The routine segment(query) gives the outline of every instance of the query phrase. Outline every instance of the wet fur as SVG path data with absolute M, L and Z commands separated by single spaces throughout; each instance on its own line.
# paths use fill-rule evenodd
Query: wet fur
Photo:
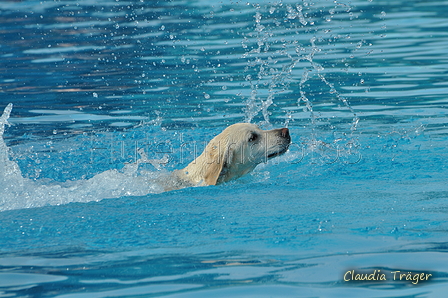
M 217 185 L 240 177 L 250 172 L 259 164 L 269 159 L 282 154 L 288 149 L 291 140 L 288 128 L 277 129 L 266 131 L 253 124 L 245 123 L 238 123 L 228 127 L 221 133 L 212 139 L 208 144 L 202 154 L 183 169 L 174 171 L 173 175 L 176 181 L 173 186 L 173 189 L 181 188 L 187 186 L 196 186 Z

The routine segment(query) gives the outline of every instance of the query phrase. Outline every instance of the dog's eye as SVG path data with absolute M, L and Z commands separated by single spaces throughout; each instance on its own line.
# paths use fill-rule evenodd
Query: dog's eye
M 251 135 L 248 141 L 251 142 L 253 142 L 257 140 L 258 139 L 258 135 L 255 133 L 251 133 Z

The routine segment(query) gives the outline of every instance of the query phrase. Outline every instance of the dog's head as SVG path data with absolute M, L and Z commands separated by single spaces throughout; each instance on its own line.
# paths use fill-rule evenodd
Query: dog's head
M 253 124 L 245 123 L 238 123 L 228 127 L 221 133 L 211 140 L 203 153 L 206 165 L 205 164 L 204 182 L 208 185 L 213 185 L 228 181 L 239 177 L 251 171 L 260 163 L 265 162 L 269 159 L 280 155 L 286 152 L 291 141 L 288 128 L 283 128 L 266 131 Z

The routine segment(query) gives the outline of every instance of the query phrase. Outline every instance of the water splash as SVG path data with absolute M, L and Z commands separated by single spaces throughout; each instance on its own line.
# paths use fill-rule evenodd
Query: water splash
M 298 103 L 300 106 L 300 100 L 304 102 L 307 110 L 310 112 L 310 116 L 312 125 L 313 135 L 313 140 L 315 140 L 315 136 L 316 116 L 313 110 L 311 102 L 306 96 L 305 92 L 303 91 L 303 87 L 310 77 L 309 73 L 315 72 L 319 79 L 329 88 L 328 92 L 336 97 L 338 101 L 342 103 L 353 115 L 353 117 L 350 130 L 352 135 L 356 130 L 359 122 L 359 118 L 354 110 L 349 103 L 347 99 L 340 94 L 336 89 L 334 85 L 327 80 L 322 72 L 326 69 L 320 64 L 314 61 L 313 59 L 316 53 L 320 52 L 320 49 L 315 45 L 316 39 L 314 36 L 310 41 L 311 47 L 311 51 L 309 54 L 299 58 L 299 60 L 305 60 L 309 62 L 312 67 L 312 70 L 305 69 L 301 80 L 299 85 L 300 89 L 300 97 Z
M 9 152 L 10 151 L 5 142 L 3 136 L 12 108 L 12 104 L 9 104 L 5 109 L 0 119 L 0 211 L 15 209 L 38 207 L 49 205 L 59 205 L 74 202 L 83 202 L 98 201 L 105 198 L 116 198 L 124 196 L 140 196 L 152 193 L 158 193 L 163 191 L 164 183 L 159 183 L 160 177 L 165 173 L 161 172 L 139 171 L 139 164 L 142 162 L 149 162 L 159 165 L 164 161 L 148 160 L 144 152 L 140 151 L 140 159 L 133 163 L 126 164 L 123 169 L 119 170 L 113 169 L 102 172 L 89 179 L 83 179 L 58 183 L 56 182 L 48 182 L 47 179 L 36 180 L 23 177 L 22 173 L 17 162 L 11 160 Z
M 277 104 L 276 100 L 279 95 L 289 93 L 298 88 L 297 108 L 303 107 L 304 111 L 309 113 L 313 141 L 317 138 L 316 132 L 319 117 L 315 110 L 313 94 L 308 94 L 306 86 L 309 81 L 317 78 L 327 88 L 324 92 L 332 97 L 352 115 L 352 120 L 349 124 L 349 134 L 352 138 L 359 122 L 359 117 L 346 98 L 342 96 L 334 84 L 327 78 L 326 74 L 330 73 L 332 69 L 326 69 L 321 63 L 317 62 L 316 55 L 320 58 L 329 53 L 318 46 L 316 42 L 326 40 L 318 34 L 329 34 L 331 29 L 322 30 L 318 25 L 319 19 L 323 22 L 330 22 L 340 9 L 342 13 L 346 13 L 352 20 L 352 7 L 335 2 L 333 7 L 328 10 L 328 16 L 312 17 L 317 14 L 312 11 L 312 6 L 305 0 L 301 5 L 291 6 L 280 3 L 274 4 L 269 8 L 268 12 L 264 12 L 259 5 L 255 6 L 255 26 L 254 31 L 251 35 L 244 37 L 243 46 L 246 51 L 242 57 L 247 59 L 246 74 L 245 80 L 249 84 L 251 91 L 246 101 L 245 116 L 245 122 L 252 122 L 261 117 L 260 126 L 270 126 L 271 107 Z M 295 38 L 288 40 L 281 37 L 284 30 L 295 32 Z M 286 110 L 285 127 L 294 119 L 294 113 Z M 355 51 L 360 47 L 358 42 Z M 296 110 L 295 106 L 290 109 Z M 309 36 L 308 40 L 303 38 Z
M 246 81 L 250 83 L 251 91 L 250 96 L 246 104 L 246 122 L 251 122 L 256 115 L 261 111 L 264 118 L 265 124 L 269 124 L 269 115 L 268 108 L 272 105 L 274 96 L 273 92 L 273 88 L 276 83 L 274 79 L 271 80 L 269 84 L 269 92 L 266 100 L 264 100 L 259 95 L 259 87 L 261 83 L 269 74 L 269 70 L 268 66 L 273 63 L 275 63 L 269 55 L 265 60 L 262 53 L 268 53 L 270 48 L 269 38 L 271 37 L 271 33 L 265 30 L 265 26 L 261 25 L 262 16 L 259 5 L 256 6 L 255 21 L 255 25 L 256 47 L 243 55 L 243 58 L 251 57 L 255 57 L 255 60 L 249 62 L 245 70 L 247 72 L 251 68 L 258 68 L 258 72 L 256 75 L 256 83 L 252 82 L 254 81 L 252 75 L 246 75 Z
M 11 103 L 9 103 L 5 108 L 3 113 L 1 117 L 0 118 L 0 136 L 3 136 L 4 132 L 5 125 L 8 124 L 9 126 L 8 120 L 10 116 L 11 110 L 12 112 L 13 104 Z
M 8 120 L 13 107 L 12 103 L 8 104 L 0 118 L 0 180 L 1 184 L 0 186 L 0 190 L 4 190 L 5 194 L 0 195 L 0 209 L 7 197 L 7 193 L 13 193 L 16 187 L 22 187 L 23 183 L 22 174 L 18 165 L 18 164 L 10 160 L 9 155 L 9 149 L 4 141 L 3 136 L 5 130 L 5 126 L 8 125 Z

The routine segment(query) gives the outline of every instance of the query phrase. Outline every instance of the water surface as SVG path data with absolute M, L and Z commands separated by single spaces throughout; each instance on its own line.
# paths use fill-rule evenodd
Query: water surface
M 4 1 L 0 8 L 1 55 L 0 110 L 13 103 L 12 109 L 0 144 L 0 242 L 0 295 L 11 297 L 347 297 L 440 297 L 446 292 L 447 230 L 446 212 L 447 134 L 447 2 L 435 1 L 281 1 L 224 1 L 218 4 L 205 1 Z M 287 126 L 294 141 L 288 153 L 256 168 L 254 172 L 238 180 L 218 186 L 188 188 L 164 193 L 156 179 L 189 163 L 213 136 L 234 122 L 252 122 L 266 129 Z M 372 273 L 375 269 L 387 274 L 387 281 L 356 282 L 343 280 L 349 270 Z M 430 280 L 414 284 L 393 279 L 393 271 L 433 274 Z

